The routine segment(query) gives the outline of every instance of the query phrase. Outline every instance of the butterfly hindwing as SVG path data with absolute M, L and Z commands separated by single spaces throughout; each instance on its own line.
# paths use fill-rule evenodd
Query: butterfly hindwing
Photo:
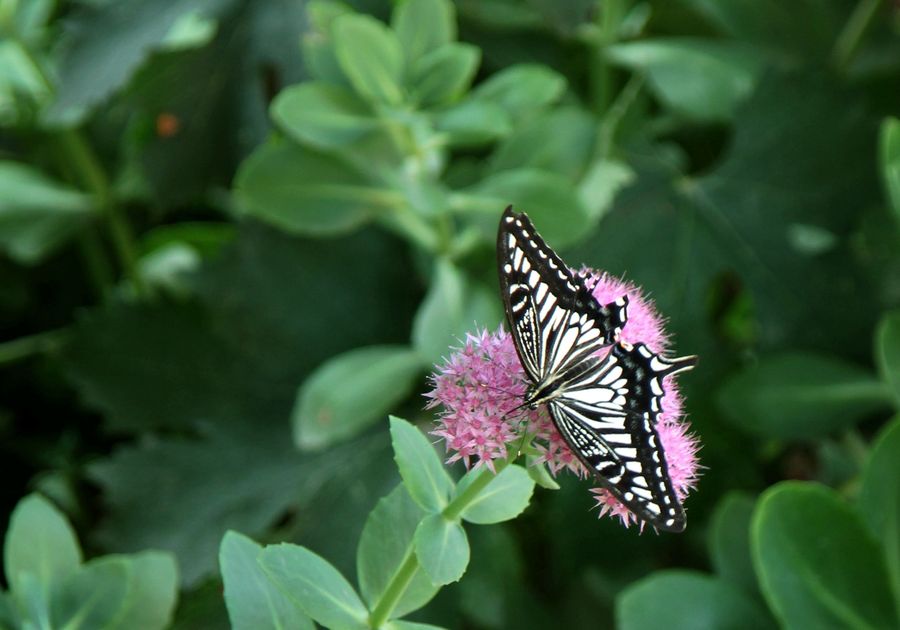
M 598 305 L 580 276 L 573 273 L 537 233 L 526 215 L 513 213 L 510 206 L 503 215 L 498 233 L 498 259 L 500 283 L 507 316 L 523 366 L 534 381 L 541 381 L 551 373 L 563 374 L 611 343 L 624 325 L 627 317 L 627 298 L 605 306 Z

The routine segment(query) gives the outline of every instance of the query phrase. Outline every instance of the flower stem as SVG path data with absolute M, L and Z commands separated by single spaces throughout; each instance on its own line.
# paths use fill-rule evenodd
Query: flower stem
M 832 52 L 832 58 L 834 66 L 839 72 L 845 72 L 849 65 L 860 43 L 865 32 L 872 21 L 881 3 L 881 0 L 861 0 L 856 6 L 838 37 Z
M 405 592 L 419 568 L 419 563 L 411 541 L 404 560 L 374 608 L 370 616 L 370 627 L 379 628 L 385 623 Z
M 68 333 L 66 329 L 60 329 L 39 333 L 0 343 L 0 365 L 24 359 L 34 355 L 52 351 L 59 347 Z
M 445 518 L 452 521 L 457 520 L 468 505 L 477 498 L 477 497 L 518 454 L 517 452 L 511 456 L 511 459 L 504 460 L 495 465 L 495 472 L 484 469 L 480 475 L 460 494 L 447 505 L 443 512 Z

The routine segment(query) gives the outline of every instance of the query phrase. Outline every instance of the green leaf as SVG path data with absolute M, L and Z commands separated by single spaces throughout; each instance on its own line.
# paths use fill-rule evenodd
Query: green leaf
M 402 88 L 405 69 L 403 50 L 397 36 L 382 23 L 368 16 L 352 14 L 338 16 L 333 22 L 332 31 L 335 52 L 340 66 L 360 96 L 375 104 L 399 105 L 405 99 Z
M 721 392 L 720 400 L 727 417 L 747 431 L 767 436 L 785 438 L 803 438 L 820 437 L 852 425 L 867 414 L 885 407 L 889 399 L 885 386 L 864 369 L 835 358 L 808 354 L 785 354 L 762 359 L 759 364 L 740 373 L 728 381 Z
M 173 554 L 156 551 L 145 551 L 129 556 L 120 556 L 128 565 L 129 576 L 128 591 L 124 604 L 116 617 L 115 627 L 125 630 L 132 628 L 161 629 L 170 627 L 178 596 L 178 568 Z
M 662 102 L 676 111 L 689 117 L 706 121 L 731 120 L 739 104 L 751 93 L 762 70 L 763 61 L 754 49 L 727 41 L 683 38 L 659 38 L 618 44 L 607 48 L 607 55 L 613 62 L 647 75 L 651 86 Z
M 900 312 L 892 312 L 883 317 L 876 331 L 876 344 L 875 355 L 881 377 L 884 382 L 888 384 L 895 399 L 895 406 L 900 408 Z
M 106 628 L 118 628 L 117 618 L 126 606 L 132 573 L 128 560 L 123 557 L 110 556 L 93 560 L 68 577 L 60 589 L 52 604 L 53 627 L 79 629 Z
M 497 104 L 504 108 L 513 118 L 522 118 L 533 114 L 558 100 L 566 89 L 566 81 L 564 77 L 546 66 L 534 64 L 518 64 L 501 70 L 479 85 L 472 93 L 473 98 Z
M 400 620 L 394 620 L 387 622 L 384 627 L 387 630 L 444 630 L 443 627 L 434 625 Z
M 511 117 L 503 107 L 496 103 L 468 99 L 447 109 L 443 110 L 435 115 L 435 128 L 446 136 L 445 141 L 448 145 L 464 147 L 485 145 L 508 135 L 513 129 Z
M 297 141 L 315 148 L 328 149 L 342 147 L 353 143 L 377 128 L 378 122 L 367 105 L 351 92 L 342 87 L 322 82 L 309 82 L 289 87 L 278 94 L 272 104 L 271 113 L 273 120 L 291 137 Z
M 898 620 L 894 611 L 886 569 L 877 544 L 856 513 L 828 489 L 811 483 L 783 482 L 765 492 L 758 503 L 752 526 L 752 542 L 754 562 L 764 596 L 786 628 L 838 627 L 847 628 L 881 628 L 896 627 Z
M 415 62 L 425 55 L 455 41 L 456 37 L 456 24 L 455 9 L 452 3 L 445 0 L 405 0 L 397 4 L 392 16 L 391 24 L 409 63 Z
M 754 498 L 743 493 L 731 491 L 719 503 L 711 519 L 709 539 L 710 555 L 714 569 L 724 580 L 740 588 L 747 593 L 754 593 L 758 590 L 756 576 L 754 572 L 750 548 L 750 525 L 755 502 Z
M 438 363 L 450 352 L 450 348 L 459 344 L 466 334 L 480 328 L 494 329 L 501 319 L 500 302 L 494 294 L 485 287 L 467 277 L 449 261 L 442 258 L 437 261 L 434 278 L 428 293 L 420 306 L 413 323 L 412 340 L 414 346 L 425 362 L 434 364 Z
M 494 524 L 515 518 L 527 508 L 533 492 L 535 483 L 524 468 L 513 464 L 505 467 L 489 483 L 466 507 L 460 515 L 464 520 L 478 524 Z M 461 494 L 481 475 L 495 475 L 484 467 L 479 467 L 468 472 L 459 482 L 456 488 L 456 496 Z
M 60 77 L 56 101 L 47 113 L 48 122 L 54 124 L 72 125 L 80 121 L 96 106 L 124 86 L 153 50 L 161 48 L 172 30 L 186 13 L 192 12 L 199 18 L 214 18 L 222 15 L 233 6 L 232 0 L 210 0 L 200 3 L 190 0 L 148 0 L 129 7 L 118 3 L 83 5 L 65 22 L 61 45 L 60 64 L 56 75 Z
M 538 485 L 546 489 L 555 490 L 559 490 L 560 486 L 549 472 L 543 461 L 533 461 L 530 457 L 526 469 L 532 480 Z
M 447 505 L 454 486 L 453 482 L 443 466 L 440 459 L 426 436 L 413 425 L 402 419 L 390 416 L 390 430 L 394 452 L 394 457 L 406 488 L 412 498 L 420 507 L 429 512 L 436 512 L 441 510 Z
M 4 568 L 7 582 L 12 592 L 16 593 L 23 588 L 22 581 L 24 575 L 29 574 L 35 578 L 43 593 L 43 598 L 48 599 L 63 581 L 77 571 L 82 561 L 82 554 L 74 532 L 65 516 L 43 497 L 37 494 L 31 494 L 21 500 L 12 513 L 4 544 Z
M 457 581 L 462 577 L 468 565 L 470 552 L 465 530 L 458 521 L 448 521 L 440 512 L 428 516 L 419 523 L 414 536 L 415 551 L 421 565 L 433 583 L 437 585 L 442 585 Z
M 500 172 L 489 176 L 464 192 L 478 200 L 477 206 L 470 206 L 467 200 L 460 201 L 458 208 L 461 213 L 480 215 L 482 229 L 493 236 L 499 215 L 506 206 L 512 204 L 517 211 L 527 213 L 541 234 L 552 247 L 558 249 L 570 244 L 586 234 L 592 226 L 588 213 L 582 205 L 571 181 L 567 178 L 555 173 L 528 168 Z
M 44 258 L 78 231 L 93 214 L 93 199 L 88 195 L 67 187 L 50 179 L 37 170 L 23 164 L 9 161 L 0 161 L 0 190 L 4 191 L 0 199 L 0 250 L 19 262 L 25 264 L 34 264 Z
M 453 43 L 444 46 L 427 54 L 416 63 L 412 72 L 411 91 L 415 100 L 423 106 L 435 106 L 455 101 L 463 95 L 470 85 L 478 68 L 481 52 L 477 47 L 466 44 Z
M 859 506 L 863 519 L 881 542 L 893 592 L 898 615 L 900 618 L 900 416 L 896 418 L 883 430 L 875 442 L 863 473 L 859 497 Z
M 407 553 L 411 552 L 416 528 L 424 515 L 422 509 L 412 500 L 404 486 L 400 484 L 387 496 L 380 500 L 367 519 L 360 538 L 357 553 L 357 572 L 360 592 L 372 610 L 384 594 L 387 586 L 407 559 Z M 392 617 L 402 617 L 424 606 L 439 590 L 420 569 L 416 568 L 399 600 L 391 613 Z
M 582 204 L 587 211 L 591 219 L 595 221 L 601 219 L 612 207 L 618 193 L 636 180 L 636 173 L 627 163 L 612 159 L 603 159 L 593 163 L 587 170 L 578 186 L 578 193 Z
M 322 626 L 338 629 L 362 629 L 368 627 L 368 611 L 348 581 L 327 561 L 304 547 L 285 543 L 265 547 L 258 559 L 270 579 L 281 588 L 285 595 L 301 606 L 311 618 Z
M 377 190 L 369 187 L 367 180 L 348 166 L 332 157 L 287 142 L 271 143 L 262 146 L 243 163 L 236 177 L 235 192 L 244 213 L 292 233 L 318 236 L 338 234 L 352 230 L 369 219 L 373 209 L 378 203 Z
M 295 444 L 306 449 L 319 449 L 357 434 L 382 417 L 397 404 L 409 396 L 423 367 L 422 361 L 416 352 L 404 346 L 371 346 L 353 350 L 336 356 L 323 363 L 301 386 L 293 412 Z
M 730 630 L 774 628 L 775 624 L 755 601 L 725 581 L 692 571 L 670 570 L 658 572 L 631 585 L 616 598 L 616 627 L 622 630 L 649 630 L 664 627 L 671 630 L 717 630 L 726 628 Z
M 267 577 L 258 561 L 263 548 L 242 534 L 229 530 L 222 539 L 219 556 L 219 563 L 224 583 L 224 595 L 232 628 L 236 630 L 280 630 L 284 628 L 296 628 L 300 630 L 313 630 L 313 624 L 298 605 L 279 590 Z
M 880 164 L 882 181 L 890 207 L 896 219 L 900 222 L 900 120 L 889 117 L 882 122 L 880 133 Z

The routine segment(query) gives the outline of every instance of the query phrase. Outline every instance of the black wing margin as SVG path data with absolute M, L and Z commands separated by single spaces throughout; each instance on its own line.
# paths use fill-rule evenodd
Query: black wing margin
M 672 485 L 665 456 L 656 428 L 664 395 L 664 377 L 692 368 L 696 363 L 696 356 L 668 360 L 652 352 L 643 343 L 632 347 L 616 343 L 605 358 L 599 361 L 580 378 L 566 384 L 559 396 L 548 404 L 554 422 L 569 446 L 587 468 L 594 472 L 604 486 L 631 511 L 658 529 L 676 532 L 683 531 L 686 525 L 685 513 Z
M 564 374 L 616 340 L 627 319 L 627 298 L 623 297 L 612 304 L 603 306 L 598 304 L 580 276 L 574 274 L 540 236 L 527 216 L 513 211 L 510 205 L 503 214 L 498 231 L 497 253 L 500 284 L 506 315 L 523 367 L 535 383 L 543 382 L 550 373 Z

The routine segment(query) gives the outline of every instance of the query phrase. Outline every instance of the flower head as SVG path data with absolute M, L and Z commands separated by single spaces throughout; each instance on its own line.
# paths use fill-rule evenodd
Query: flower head
M 566 469 L 580 477 L 587 476 L 585 468 L 559 432 L 543 407 L 533 410 L 521 407 L 530 383 L 516 352 L 511 335 L 501 329 L 495 332 L 481 331 L 467 336 L 465 344 L 450 356 L 432 376 L 433 389 L 427 395 L 429 408 L 440 407 L 435 435 L 443 439 L 450 454 L 448 462 L 462 460 L 467 465 L 494 467 L 493 461 L 506 458 L 527 440 L 538 455 L 536 462 L 545 463 L 553 474 Z M 584 269 L 580 272 L 598 303 L 609 304 L 625 294 L 629 299 L 628 320 L 620 335 L 620 341 L 630 344 L 644 343 L 654 352 L 661 353 L 668 349 L 669 339 L 663 328 L 663 320 L 652 303 L 636 286 L 604 273 Z M 679 500 L 683 500 L 696 483 L 698 441 L 688 431 L 688 425 L 682 418 L 682 401 L 673 378 L 665 377 L 662 410 L 655 427 L 667 462 L 669 475 Z M 602 516 L 607 514 L 618 517 L 625 526 L 640 520 L 603 487 L 593 491 Z

